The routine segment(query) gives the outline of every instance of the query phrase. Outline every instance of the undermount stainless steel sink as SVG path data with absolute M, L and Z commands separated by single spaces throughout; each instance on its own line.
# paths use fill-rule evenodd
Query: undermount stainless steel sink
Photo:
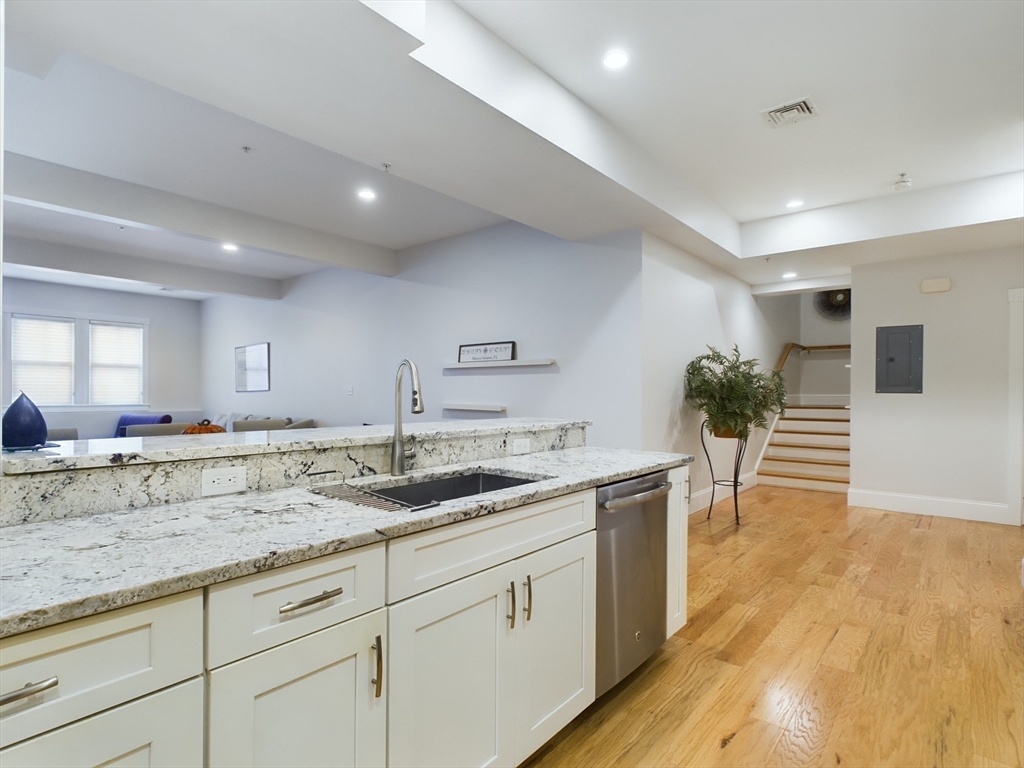
M 421 481 L 398 486 L 379 488 L 366 488 L 377 495 L 414 507 L 418 507 L 431 504 L 536 482 L 537 480 L 493 474 L 482 472 Z

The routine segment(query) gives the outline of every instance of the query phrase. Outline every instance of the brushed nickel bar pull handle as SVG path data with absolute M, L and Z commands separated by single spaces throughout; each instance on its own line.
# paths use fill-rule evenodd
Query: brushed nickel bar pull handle
M 343 586 L 333 590 L 325 590 L 322 594 L 293 603 L 289 602 L 279 608 L 279 614 L 283 615 L 298 610 L 326 601 L 341 595 L 344 591 Z
M 59 682 L 58 677 L 55 676 L 48 679 L 35 683 L 28 683 L 24 687 L 0 696 L 0 706 L 6 705 L 45 691 L 57 686 Z
M 526 621 L 530 621 L 532 617 L 532 605 L 533 601 L 532 584 L 532 577 L 528 573 L 526 580 L 523 584 L 527 589 L 527 606 L 523 608 L 526 615 Z
M 375 698 L 380 698 L 382 695 L 382 690 L 384 675 L 383 661 L 384 659 L 382 636 L 378 634 L 375 639 L 375 643 L 371 648 L 376 654 L 376 677 L 370 680 L 375 687 Z
M 660 497 L 668 494 L 673 486 L 672 482 L 664 482 L 658 484 L 654 489 L 631 496 L 609 500 L 599 505 L 603 508 L 609 511 L 614 511 L 621 508 L 643 503 Z
M 516 611 L 516 598 L 515 581 L 510 582 L 510 588 L 506 591 L 511 594 L 512 605 L 510 614 L 506 618 L 510 620 L 510 629 L 515 629 Z

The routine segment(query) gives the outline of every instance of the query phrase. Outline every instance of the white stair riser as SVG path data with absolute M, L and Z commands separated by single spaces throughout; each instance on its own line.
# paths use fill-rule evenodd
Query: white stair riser
M 802 434 L 796 434 L 790 433 L 776 429 L 773 435 L 773 440 L 783 442 L 844 446 L 849 446 L 850 438 L 848 435 L 840 435 L 820 433 Z
M 788 456 L 804 458 L 820 458 L 827 459 L 848 460 L 849 456 L 849 450 L 843 450 L 807 449 L 799 448 L 787 448 L 775 446 L 769 446 L 766 454 L 764 458 L 766 460 L 773 456 Z
M 836 466 L 807 463 L 773 461 L 771 456 L 765 456 L 760 469 L 784 472 L 824 475 L 849 480 L 849 466 Z
M 779 421 L 776 429 L 789 429 L 810 430 L 824 432 L 850 432 L 850 422 L 804 421 L 799 421 L 788 418 L 784 418 Z
M 811 418 L 850 418 L 850 409 L 800 408 L 789 408 L 785 413 L 784 418 L 788 417 Z
M 846 494 L 848 488 L 848 483 L 844 482 L 834 482 L 807 480 L 775 477 L 758 474 L 758 484 L 779 487 L 833 492 Z

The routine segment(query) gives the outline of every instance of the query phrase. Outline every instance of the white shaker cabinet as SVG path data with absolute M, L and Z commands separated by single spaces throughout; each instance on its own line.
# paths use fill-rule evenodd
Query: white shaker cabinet
M 596 538 L 593 531 L 390 606 L 389 762 L 394 766 L 510 766 L 519 764 L 594 700 L 594 639 Z
M 209 766 L 245 766 L 382 766 L 386 764 L 387 686 L 385 663 L 388 612 L 381 610 L 341 623 L 209 672 Z
M 516 712 L 515 763 L 520 764 L 595 700 L 596 533 L 591 532 L 516 560 L 516 579 L 520 588 L 521 607 L 516 629 Z
M 666 622 L 667 636 L 671 637 L 685 625 L 687 618 L 687 558 L 688 536 L 688 507 L 690 492 L 689 467 L 683 466 L 670 470 L 669 477 L 672 487 L 667 498 L 667 574 L 666 595 L 667 607 Z
M 20 743 L 0 751 L 0 765 L 4 768 L 55 768 L 89 766 L 111 768 L 131 768 L 137 766 L 156 768 L 178 768 L 182 766 L 201 766 L 203 761 L 203 680 L 196 679 L 109 710 Z
M 516 596 L 516 566 L 511 561 L 417 596 L 389 608 L 389 765 L 402 767 L 427 766 L 454 768 L 461 766 L 511 766 L 514 759 L 514 691 L 515 679 L 514 630 L 510 616 L 517 616 L 521 603 Z

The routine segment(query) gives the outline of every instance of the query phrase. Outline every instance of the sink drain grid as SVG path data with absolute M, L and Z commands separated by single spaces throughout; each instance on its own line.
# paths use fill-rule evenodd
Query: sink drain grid
M 309 488 L 313 493 L 385 511 L 400 511 L 424 509 L 437 506 L 439 502 L 433 502 L 429 504 L 416 507 L 409 504 L 392 500 L 369 491 L 351 486 L 345 483 L 322 485 Z

